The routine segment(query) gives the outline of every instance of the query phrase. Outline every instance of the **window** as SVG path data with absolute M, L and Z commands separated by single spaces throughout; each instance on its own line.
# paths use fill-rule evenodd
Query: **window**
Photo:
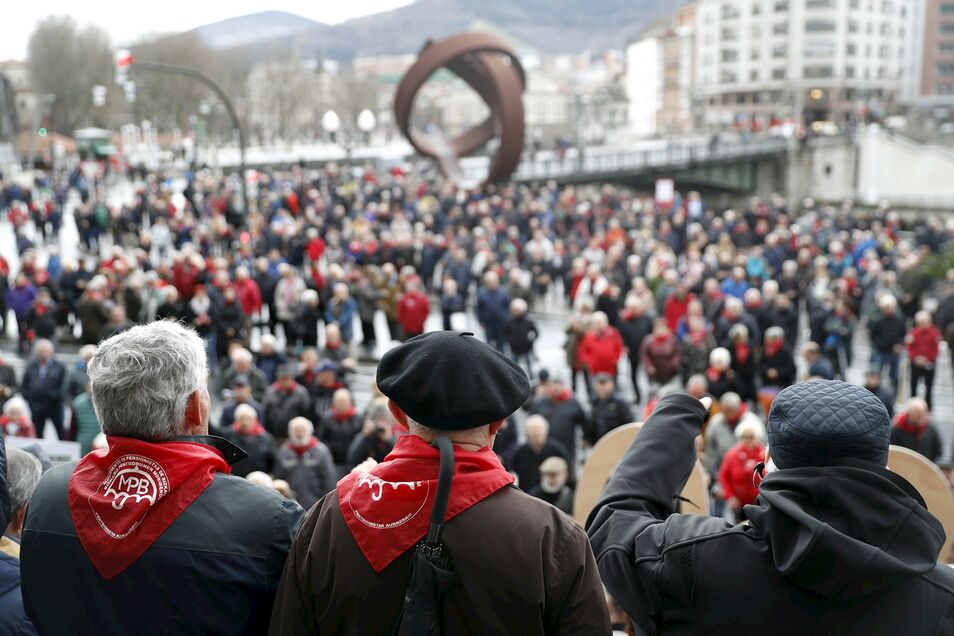
M 941 4 L 940 11 L 941 15 L 949 15 L 954 16 L 954 2 L 946 2 Z
M 857 47 L 855 43 L 851 42 L 852 43 L 847 43 L 846 48 L 846 56 L 854 56 L 857 51 Z
M 784 12 L 788 10 L 789 4 L 787 0 L 777 0 L 774 5 L 774 12 Z
M 829 58 L 834 56 L 835 52 L 835 47 L 834 42 L 826 41 L 806 41 L 804 48 L 804 56 L 807 58 Z
M 761 14 L 761 5 L 758 3 L 753 4 L 751 10 L 751 15 L 753 16 L 757 16 Z
M 939 43 L 939 55 L 954 55 L 954 42 Z
M 858 33 L 858 22 L 854 20 L 849 20 L 847 24 L 847 29 L 848 33 Z
M 891 57 L 891 47 L 888 45 L 882 45 L 879 49 L 879 57 L 882 59 L 887 59 Z
M 820 19 L 808 19 L 805 24 L 805 31 L 810 33 L 821 32 L 834 32 L 836 27 L 834 20 Z
M 788 22 L 781 22 L 773 25 L 773 33 L 777 35 L 784 34 L 788 33 Z
M 853 79 L 855 76 L 855 68 L 852 66 L 846 66 L 845 69 L 845 75 L 846 79 Z
M 785 58 L 787 54 L 787 44 L 780 44 L 774 46 L 772 50 L 772 57 L 777 59 L 781 58 Z
M 807 0 L 807 8 L 811 9 L 815 9 L 834 8 L 835 4 L 835 0 Z
M 950 23 L 942 23 L 940 28 L 941 33 L 946 34 L 954 34 L 954 22 Z
M 750 81 L 754 82 L 758 81 L 759 77 L 759 71 L 754 69 L 750 71 Z
M 859 0 L 850 0 L 849 4 L 849 8 L 852 9 L 858 9 L 860 5 L 860 4 Z
M 753 24 L 751 28 L 751 35 L 752 39 L 759 39 L 761 36 L 761 26 L 758 24 Z
M 760 58 L 760 50 L 757 48 L 752 48 L 750 51 L 750 59 L 753 60 L 759 60 Z
M 881 35 L 890 36 L 892 31 L 891 24 L 886 22 L 881 25 L 880 31 Z
M 738 105 L 744 105 L 746 102 L 746 94 L 744 93 L 739 93 L 735 95 L 735 103 Z
M 722 70 L 720 73 L 720 82 L 724 84 L 729 84 L 737 82 L 737 75 L 734 71 L 726 70 Z
M 944 76 L 954 75 L 954 63 L 941 63 L 936 65 L 937 74 Z
M 954 84 L 938 84 L 937 87 L 937 94 L 942 95 L 954 95 Z
M 726 4 L 722 6 L 721 16 L 724 20 L 737 18 L 739 15 L 739 11 L 737 7 L 730 4 Z
M 721 39 L 724 41 L 734 41 L 737 37 L 737 30 L 733 27 L 723 27 L 721 31 Z
M 772 70 L 772 80 L 786 80 L 786 70 L 783 66 L 782 68 L 776 68 Z
M 834 76 L 834 70 L 832 66 L 806 66 L 804 69 L 804 77 L 812 79 L 826 78 L 830 78 Z
M 723 62 L 734 62 L 738 61 L 738 51 L 735 49 L 722 49 L 721 51 L 720 60 Z

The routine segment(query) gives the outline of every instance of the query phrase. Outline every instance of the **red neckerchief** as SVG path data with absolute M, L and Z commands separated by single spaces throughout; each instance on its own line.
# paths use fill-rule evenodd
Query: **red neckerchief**
M 569 400 L 573 395 L 572 389 L 566 388 L 560 393 L 552 398 L 555 402 L 563 402 Z
M 699 331 L 690 331 L 688 335 L 690 342 L 693 346 L 700 346 L 705 343 L 708 337 L 708 332 L 704 330 Z
M 782 348 L 784 344 L 784 340 L 780 339 L 778 340 L 768 341 L 765 345 L 765 353 L 766 357 L 772 357 L 776 355 Z
M 103 578 L 110 579 L 122 572 L 139 558 L 195 499 L 211 484 L 217 472 L 229 474 L 231 469 L 220 451 L 201 443 L 176 441 L 156 443 L 121 437 L 107 437 L 109 448 L 91 452 L 79 462 L 69 481 L 68 496 L 71 516 L 80 542 L 96 569 Z
M 908 421 L 907 413 L 902 413 L 897 416 L 895 422 L 899 429 L 907 433 L 915 434 L 919 436 L 923 434 L 927 427 L 928 422 L 926 418 L 922 424 L 915 424 Z
M 353 406 L 348 409 L 342 412 L 332 410 L 332 414 L 335 420 L 339 422 L 343 422 L 351 419 L 356 413 L 356 408 Z
M 281 382 L 277 381 L 272 385 L 276 390 L 286 394 L 292 394 L 298 386 L 299 386 L 297 382 L 293 383 L 290 387 L 286 387 L 282 386 Z
M 233 423 L 232 428 L 233 431 L 241 435 L 256 436 L 264 435 L 267 432 L 257 419 L 249 431 L 243 431 L 238 422 Z
M 719 371 L 712 367 L 708 367 L 705 374 L 710 383 L 718 382 L 722 377 L 722 372 Z
M 311 437 L 308 442 L 303 445 L 297 445 L 292 442 L 289 442 L 290 447 L 296 452 L 298 456 L 302 456 L 310 450 L 318 446 L 319 441 L 316 437 Z
M 367 473 L 351 473 L 338 482 L 337 491 L 341 513 L 352 535 L 371 566 L 379 572 L 423 537 L 427 530 L 436 489 L 440 460 L 439 451 L 415 435 L 403 435 L 398 438 L 394 448 L 384 461 Z M 514 482 L 513 476 L 504 469 L 497 456 L 489 446 L 477 451 L 467 451 L 455 446 L 454 451 L 455 460 L 454 475 L 445 522 L 504 487 Z
M 750 351 L 749 344 L 742 342 L 740 342 L 735 344 L 734 348 L 735 350 L 737 361 L 740 363 L 745 363 L 748 358 Z
M 736 427 L 741 420 L 744 415 L 747 411 L 747 406 L 745 402 L 741 402 L 738 412 L 735 418 L 730 418 L 726 413 L 725 419 L 730 428 L 734 431 Z

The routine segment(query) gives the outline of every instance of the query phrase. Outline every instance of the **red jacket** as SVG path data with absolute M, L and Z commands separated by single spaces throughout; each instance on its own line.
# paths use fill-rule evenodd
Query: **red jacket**
M 695 298 L 692 294 L 688 294 L 681 300 L 677 298 L 675 294 L 671 294 L 666 300 L 664 310 L 664 317 L 670 329 L 675 332 L 679 323 L 680 319 L 687 315 L 689 303 Z
M 916 357 L 924 357 L 932 363 L 935 363 L 939 354 L 939 346 L 942 339 L 941 333 L 937 327 L 933 325 L 925 327 L 913 327 L 905 339 L 909 359 L 913 362 Z
M 678 374 L 682 360 L 682 349 L 675 335 L 671 334 L 659 340 L 655 334 L 651 334 L 644 339 L 640 349 L 640 356 L 643 363 L 651 380 L 663 384 L 667 383 Z
M 406 292 L 401 298 L 398 304 L 398 320 L 407 335 L 417 335 L 423 333 L 425 322 L 430 312 L 430 308 L 429 301 L 426 295 L 418 291 Z
M 173 278 L 172 282 L 182 299 L 186 301 L 190 300 L 194 296 L 195 287 L 199 282 L 202 271 L 194 267 L 190 264 L 177 263 L 173 267 Z
M 577 350 L 577 358 L 581 366 L 588 368 L 592 374 L 604 372 L 615 376 L 617 372 L 617 365 L 624 348 L 623 342 L 619 332 L 613 327 L 609 326 L 600 332 L 590 331 L 584 335 Z
M 253 278 L 248 278 L 242 281 L 236 280 L 234 285 L 244 314 L 248 315 L 260 311 L 262 307 L 262 299 L 259 287 Z
M 730 449 L 725 455 L 719 471 L 719 478 L 723 491 L 723 495 L 726 500 L 734 496 L 743 506 L 754 503 L 760 490 L 754 485 L 753 476 L 754 470 L 757 464 L 765 459 L 765 446 L 759 446 L 753 452 L 740 443 Z

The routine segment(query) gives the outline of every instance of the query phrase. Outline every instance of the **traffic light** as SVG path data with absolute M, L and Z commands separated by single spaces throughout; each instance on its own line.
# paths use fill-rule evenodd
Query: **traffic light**
M 114 57 L 115 74 L 114 79 L 117 86 L 124 86 L 128 80 L 128 72 L 134 61 L 134 57 L 128 49 L 120 49 L 115 52 Z

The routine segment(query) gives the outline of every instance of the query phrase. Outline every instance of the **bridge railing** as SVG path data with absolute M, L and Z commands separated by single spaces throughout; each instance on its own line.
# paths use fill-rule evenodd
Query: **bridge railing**
M 572 175 L 594 175 L 633 172 L 683 166 L 691 164 L 745 158 L 751 158 L 784 152 L 787 148 L 788 140 L 781 138 L 758 139 L 711 143 L 675 143 L 659 147 L 634 150 L 610 151 L 602 149 L 593 151 L 587 150 L 580 155 L 572 155 L 542 159 L 525 160 L 520 166 L 515 176 L 519 180 L 556 179 Z

